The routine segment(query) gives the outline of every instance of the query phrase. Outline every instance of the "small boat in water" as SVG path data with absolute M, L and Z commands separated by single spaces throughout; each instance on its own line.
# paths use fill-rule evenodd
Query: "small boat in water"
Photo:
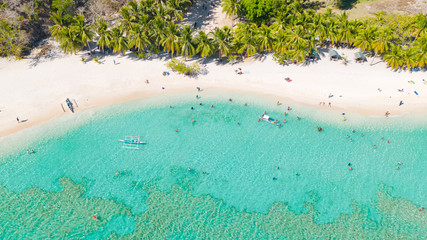
M 139 146 L 143 144 L 147 144 L 147 142 L 141 141 L 140 136 L 125 136 L 124 139 L 119 139 L 118 141 L 124 144 L 122 146 L 123 148 L 132 149 L 139 149 Z
M 280 126 L 282 124 L 279 124 L 278 120 L 276 120 L 272 118 L 266 114 L 264 114 L 258 118 L 260 119 L 258 120 L 262 120 L 264 121 L 272 124 L 276 126 Z
M 68 97 L 66 100 L 66 102 L 69 108 L 72 112 L 73 114 L 74 112 L 74 108 L 72 103 Z
M 130 140 L 126 139 L 122 140 L 124 139 L 119 139 L 118 141 L 123 143 L 130 144 L 146 144 L 146 142 L 137 140 Z

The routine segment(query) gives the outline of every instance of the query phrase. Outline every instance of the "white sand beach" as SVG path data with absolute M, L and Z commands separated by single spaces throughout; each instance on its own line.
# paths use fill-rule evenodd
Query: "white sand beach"
M 343 54 L 351 61 L 346 65 L 339 61 L 330 61 L 327 53 L 321 55 L 321 60 L 306 66 L 296 65 L 282 66 L 275 62 L 271 54 L 261 59 L 251 58 L 231 66 L 224 60 L 221 64 L 215 59 L 208 59 L 203 67 L 203 73 L 195 77 L 191 77 L 180 75 L 167 69 L 165 64 L 169 59 L 155 57 L 151 60 L 136 59 L 132 54 L 122 55 L 99 55 L 101 64 L 91 61 L 82 64 L 81 57 L 88 57 L 86 53 L 68 56 L 58 53 L 37 60 L 29 58 L 19 61 L 0 60 L 0 136 L 4 136 L 63 114 L 70 114 L 65 103 L 66 97 L 75 100 L 78 106 L 77 111 L 87 108 L 139 99 L 165 92 L 194 90 L 196 95 L 196 87 L 200 87 L 208 91 L 212 88 L 222 88 L 232 90 L 249 91 L 271 96 L 280 101 L 290 100 L 319 107 L 323 109 L 337 109 L 371 115 L 384 116 L 385 111 L 390 111 L 391 116 L 419 112 L 427 112 L 427 85 L 422 81 L 427 79 L 427 72 L 393 72 L 379 59 L 374 60 L 374 65 L 370 65 L 372 58 L 364 63 L 354 63 L 353 54 L 358 50 L 338 49 L 338 53 Z M 170 76 L 162 76 L 163 71 L 170 71 Z M 235 72 L 239 67 L 242 71 L 241 76 Z M 325 102 L 325 106 L 319 106 L 319 102 Z M 284 81 L 287 76 L 292 82 Z M 61 108 L 62 103 L 66 112 Z M 17 123 L 17 116 L 21 122 Z M 327 107 L 330 101 L 331 108 Z M 401 100 L 404 104 L 399 106 Z M 149 85 L 144 81 L 149 80 Z M 397 90 L 403 88 L 403 92 Z

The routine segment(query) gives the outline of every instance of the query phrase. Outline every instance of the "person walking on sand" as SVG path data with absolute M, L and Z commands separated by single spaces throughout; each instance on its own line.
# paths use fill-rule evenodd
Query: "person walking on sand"
M 19 117 L 16 118 L 16 119 L 18 123 L 20 122 Z
M 328 106 L 331 107 L 331 102 L 329 102 Z

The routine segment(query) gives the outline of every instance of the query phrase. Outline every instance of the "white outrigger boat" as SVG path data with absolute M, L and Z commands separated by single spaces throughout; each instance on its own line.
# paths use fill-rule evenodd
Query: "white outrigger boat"
M 140 136 L 125 136 L 125 138 L 123 139 L 119 139 L 118 141 L 123 143 L 123 148 L 135 149 L 139 149 L 139 145 L 148 143 L 140 140 Z
M 276 126 L 280 126 L 282 125 L 278 122 L 279 121 L 272 118 L 266 114 L 264 114 L 258 118 L 260 119 L 258 120 L 262 120 L 264 121 L 272 124 Z
M 144 144 L 147 142 L 135 140 L 129 140 L 119 139 L 118 141 L 123 143 L 130 144 Z

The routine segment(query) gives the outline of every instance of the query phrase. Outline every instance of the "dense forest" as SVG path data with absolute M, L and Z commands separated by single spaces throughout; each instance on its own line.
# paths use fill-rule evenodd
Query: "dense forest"
M 315 11 L 310 3 L 299 0 L 222 0 L 223 11 L 232 18 L 241 20 L 232 29 L 227 27 L 217 28 L 210 32 L 196 31 L 190 26 L 181 23 L 186 13 L 196 0 L 148 0 L 123 2 L 110 0 L 100 1 L 106 3 L 101 7 L 96 8 L 89 1 L 81 2 L 77 0 L 50 0 L 42 4 L 49 13 L 49 32 L 52 38 L 58 41 L 64 52 L 73 53 L 94 45 L 89 43 L 95 42 L 99 50 L 103 52 L 110 50 L 116 53 L 123 53 L 130 51 L 141 58 L 153 53 L 165 51 L 173 55 L 181 55 L 189 58 L 196 55 L 202 58 L 212 56 L 234 58 L 239 55 L 252 56 L 257 53 L 273 53 L 279 63 L 304 63 L 310 55 L 320 47 L 332 46 L 336 47 L 359 48 L 366 54 L 383 59 L 393 69 L 410 69 L 418 67 L 427 68 L 427 16 L 420 14 L 414 16 L 388 15 L 384 12 L 379 12 L 372 18 L 349 20 L 346 13 L 334 14 L 331 9 L 321 12 Z M 2 56 L 15 55 L 20 56 L 27 43 L 20 38 L 23 27 L 13 22 L 3 20 L 0 24 L 2 35 L 0 42 L 0 52 Z M 43 14 L 41 10 L 25 15 L 26 21 L 41 21 L 33 14 Z M 11 6 L 3 2 L 2 7 L 6 9 Z

